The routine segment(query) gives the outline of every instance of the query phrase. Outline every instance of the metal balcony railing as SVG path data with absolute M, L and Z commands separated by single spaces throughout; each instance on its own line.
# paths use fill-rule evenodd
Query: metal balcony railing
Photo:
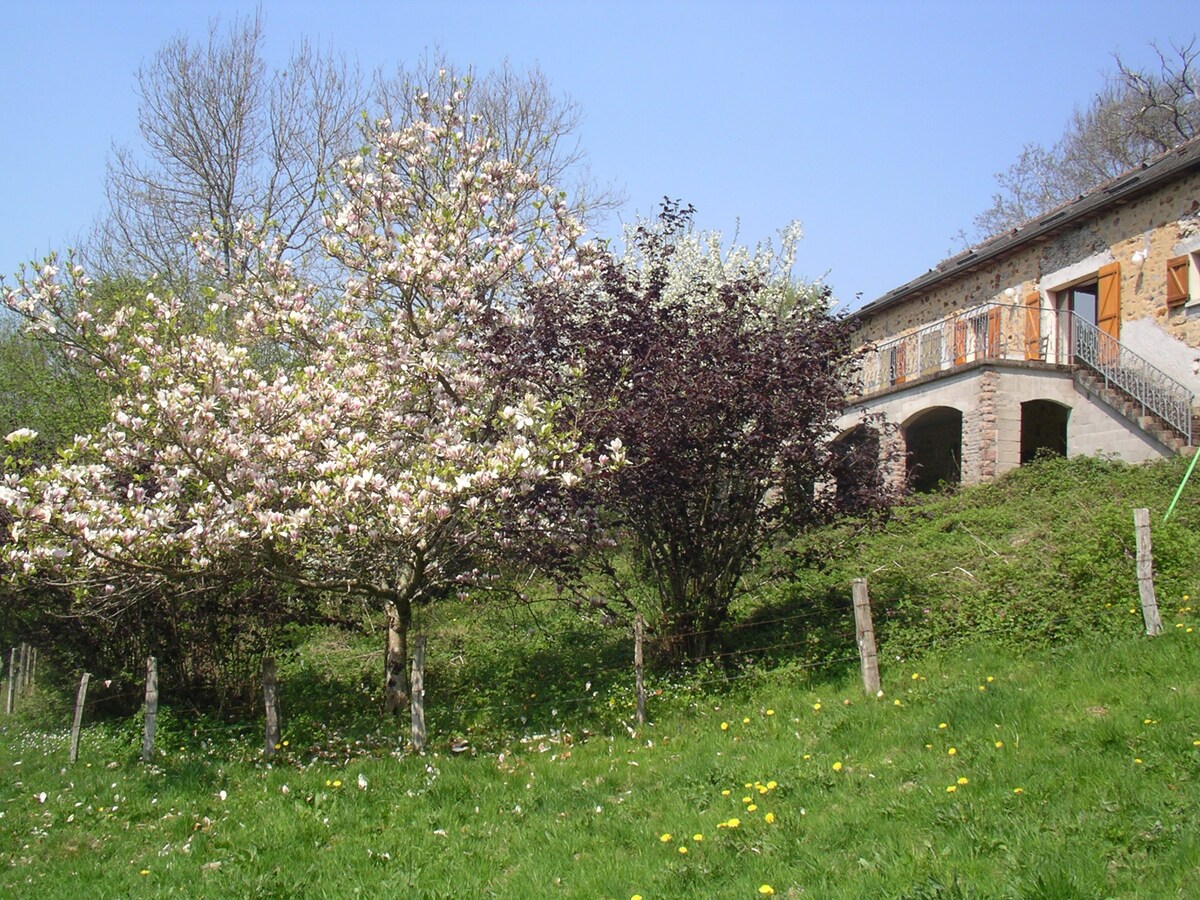
M 1094 373 L 1107 386 L 1114 387 L 1140 408 L 1142 415 L 1154 414 L 1192 443 L 1192 405 L 1195 397 L 1190 390 L 1095 326 L 1071 312 L 1007 304 L 990 303 L 935 321 L 906 335 L 865 348 L 855 384 L 859 397 L 893 390 L 914 379 L 949 372 L 979 361 L 1038 361 L 1071 366 Z

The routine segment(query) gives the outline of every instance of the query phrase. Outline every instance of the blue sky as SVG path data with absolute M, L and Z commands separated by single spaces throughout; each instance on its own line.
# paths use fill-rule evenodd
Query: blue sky
M 538 63 L 556 90 L 578 100 L 585 117 L 580 137 L 595 177 L 624 189 L 628 204 L 601 227 L 602 236 L 616 236 L 622 222 L 651 212 L 664 194 L 696 205 L 698 224 L 753 243 L 798 218 L 806 230 L 795 272 L 809 279 L 824 277 L 847 307 L 868 301 L 922 273 L 961 246 L 955 238 L 990 201 L 995 173 L 1008 167 L 1027 141 L 1052 143 L 1072 111 L 1101 87 L 1115 50 L 1133 64 L 1154 64 L 1152 39 L 1165 48 L 1199 31 L 1193 2 L 942 2 L 588 2 L 314 2 L 299 0 L 154 2 L 58 0 L 0 0 L 0 273 L 12 273 L 22 261 L 69 246 L 102 209 L 104 164 L 112 144 L 138 146 L 134 70 L 178 32 L 202 37 L 212 16 L 228 19 L 263 9 L 269 57 L 281 63 L 301 35 L 348 55 L 365 70 L 411 60 L 436 44 L 457 64 L 487 69 L 507 58 L 518 68 Z

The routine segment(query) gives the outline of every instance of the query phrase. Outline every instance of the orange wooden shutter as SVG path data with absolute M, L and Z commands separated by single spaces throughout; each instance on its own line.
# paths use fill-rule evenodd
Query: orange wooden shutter
M 966 354 L 967 332 L 967 322 L 960 317 L 954 322 L 954 361 L 956 365 L 961 365 L 965 362 Z
M 1167 285 L 1166 302 L 1168 306 L 1175 306 L 1187 302 L 1189 298 L 1189 257 L 1185 255 L 1170 259 L 1167 263 Z
M 1098 275 L 1098 301 L 1097 324 L 1099 330 L 1118 340 L 1120 336 L 1120 263 L 1114 262 L 1100 268 Z
M 894 383 L 898 384 L 904 382 L 906 378 L 905 345 L 902 340 L 894 349 Z
M 989 310 L 988 317 L 988 356 L 993 358 L 999 356 L 1000 336 L 1000 308 L 994 307 Z
M 1026 360 L 1042 360 L 1041 343 L 1041 297 L 1039 291 L 1033 291 L 1025 295 L 1024 304 L 1026 313 L 1025 318 Z

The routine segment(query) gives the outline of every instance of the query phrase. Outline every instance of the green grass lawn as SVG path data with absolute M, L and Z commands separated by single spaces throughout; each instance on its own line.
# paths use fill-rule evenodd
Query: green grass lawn
M 501 748 L 405 755 L 378 738 L 319 755 L 288 745 L 271 766 L 256 758 L 255 737 L 194 734 L 178 719 L 165 728 L 153 768 L 135 762 L 141 737 L 137 721 L 86 728 L 79 763 L 67 764 L 67 730 L 44 731 L 35 711 L 3 720 L 0 740 L 0 891 L 13 896 L 98 896 L 315 897 L 382 896 L 752 897 L 769 888 L 782 897 L 1196 896 L 1200 891 L 1200 634 L 1169 626 L 1193 620 L 1171 609 L 1167 633 L 1155 640 L 1135 634 L 1025 653 L 968 644 L 918 663 L 884 663 L 884 697 L 864 698 L 855 673 L 822 681 L 788 669 L 698 689 L 678 678 L 651 701 L 651 723 L 637 734 L 527 734 Z
M 1200 505 L 1188 495 L 1170 524 L 1160 523 L 1185 461 L 1133 468 L 1094 459 L 1037 464 L 986 486 L 905 506 L 875 531 L 841 523 L 763 562 L 792 573 L 737 606 L 716 666 L 650 672 L 649 724 L 634 729 L 630 636 L 550 606 L 546 612 L 449 602 L 423 612 L 419 628 L 430 635 L 427 680 L 430 745 L 424 755 L 405 750 L 402 726 L 380 721 L 379 637 L 317 628 L 293 631 L 279 654 L 285 744 L 269 763 L 261 755 L 261 723 L 228 723 L 175 706 L 163 684 L 155 764 L 140 764 L 141 719 L 105 719 L 101 678 L 76 765 L 68 764 L 69 698 L 47 686 L 0 724 L 0 897 L 488 897 L 685 898 L 698 897 L 1200 897 L 1200 617 L 1191 607 L 1200 557 Z M 1133 570 L 1132 506 L 1152 508 L 1163 636 L 1143 635 Z M 870 573 L 884 695 L 864 697 L 857 671 L 847 582 Z

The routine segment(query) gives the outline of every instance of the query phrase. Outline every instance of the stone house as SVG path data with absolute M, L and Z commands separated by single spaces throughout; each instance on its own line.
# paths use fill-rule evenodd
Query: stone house
M 838 440 L 892 460 L 889 479 L 906 478 L 916 491 L 947 483 L 986 481 L 1046 451 L 1065 455 L 1104 454 L 1133 462 L 1168 456 L 1200 441 L 1193 410 L 1200 384 L 1200 139 L 1195 139 L 1050 212 L 942 262 L 927 273 L 873 301 L 852 315 L 863 361 L 853 402 L 839 422 Z

